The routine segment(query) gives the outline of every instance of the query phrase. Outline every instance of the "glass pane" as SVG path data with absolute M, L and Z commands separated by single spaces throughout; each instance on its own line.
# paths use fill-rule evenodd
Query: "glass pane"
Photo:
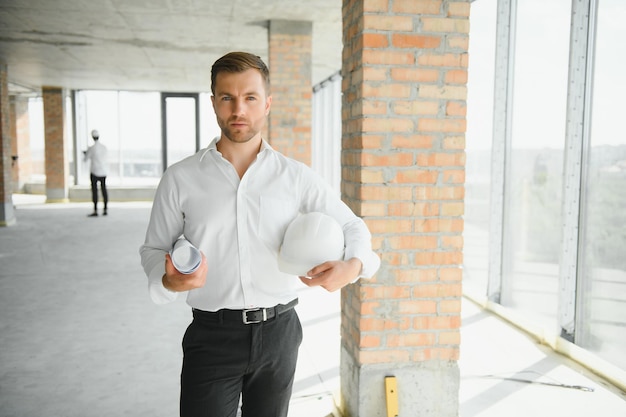
M 200 145 L 200 149 L 206 148 L 213 139 L 220 136 L 221 132 L 217 122 L 211 100 L 211 94 L 207 93 L 200 93 L 199 97 L 200 99 L 200 128 L 201 132 Z
M 42 97 L 38 97 L 29 99 L 29 132 L 30 146 L 32 165 L 32 176 L 26 181 L 38 184 L 45 184 L 45 141 L 43 109 L 43 101 Z
M 472 3 L 470 18 L 470 30 L 467 113 L 466 152 L 466 184 L 464 230 L 464 268 L 463 272 L 464 290 L 479 296 L 486 295 L 488 275 L 488 254 L 491 172 L 491 155 L 493 112 L 495 49 L 497 0 L 481 0 Z
M 121 140 L 119 154 L 120 169 L 122 173 L 121 182 L 126 185 L 154 185 L 158 183 L 162 173 L 162 150 L 160 100 L 160 93 L 120 92 L 120 136 Z
M 95 129 L 100 133 L 100 142 L 108 148 L 107 156 L 109 167 L 109 173 L 107 177 L 107 185 L 120 184 L 119 155 L 119 112 L 118 93 L 114 91 L 82 91 L 77 94 L 77 135 L 77 148 L 83 151 L 93 144 L 90 132 Z M 81 158 L 78 174 L 77 183 L 83 185 L 90 185 L 89 164 Z
M 166 97 L 166 107 L 167 133 L 167 162 L 168 166 L 185 158 L 196 152 L 196 110 L 195 99 L 190 97 Z
M 542 323 L 552 330 L 557 327 L 558 281 L 561 229 L 562 181 L 566 111 L 571 0 L 526 0 L 518 3 L 513 102 L 512 142 L 506 177 L 502 304 L 520 311 L 528 317 Z
M 156 185 L 162 173 L 162 156 L 160 112 L 160 93 L 146 92 L 89 91 L 79 91 L 76 96 L 77 120 L 76 140 L 81 151 L 93 144 L 90 134 L 91 130 L 96 129 L 100 132 L 100 140 L 108 149 L 109 174 L 106 181 L 110 185 Z M 78 184 L 89 185 L 89 165 L 81 160 L 78 167 Z
M 626 344 L 626 138 L 623 133 L 623 98 L 626 94 L 626 80 L 622 74 L 626 59 L 623 54 L 616 54 L 616 50 L 623 50 L 623 40 L 626 36 L 626 30 L 623 25 L 626 15 L 623 0 L 601 0 L 599 4 L 593 100 L 591 141 L 586 178 L 583 224 L 582 259 L 580 270 L 578 325 L 576 331 L 576 342 L 626 371 L 626 357 L 623 350 Z
M 64 125 L 64 139 L 65 153 L 69 168 L 68 184 L 73 185 L 75 181 L 73 173 L 76 161 L 73 137 L 73 115 L 71 110 L 72 108 L 72 99 L 66 96 L 65 100 Z
M 312 121 L 311 166 L 340 196 L 341 171 L 341 77 L 334 77 L 314 86 L 312 102 Z

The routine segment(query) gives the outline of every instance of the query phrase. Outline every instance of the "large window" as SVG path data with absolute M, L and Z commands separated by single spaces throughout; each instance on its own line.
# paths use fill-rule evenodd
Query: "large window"
M 39 183 L 45 182 L 45 157 L 44 124 L 43 99 L 40 97 L 29 99 L 29 133 L 32 169 L 31 172 L 31 177 L 26 179 L 26 182 Z
M 466 148 L 467 155 L 464 230 L 464 285 L 466 290 L 479 294 L 484 294 L 487 287 L 488 271 L 488 257 L 491 169 L 491 152 L 493 121 L 494 69 L 496 22 L 497 0 L 482 0 L 471 4 L 470 25 L 473 29 L 470 36 L 469 55 Z
M 341 175 L 341 77 L 338 73 L 313 87 L 314 94 L 312 100 L 313 107 L 312 114 L 312 168 L 326 180 L 339 195 L 340 193 Z
M 577 1 L 553 0 L 498 1 L 496 32 L 491 34 L 495 49 L 495 72 L 488 75 L 482 67 L 489 60 L 484 33 L 490 18 L 483 12 L 493 5 L 491 0 L 478 0 L 472 3 L 470 42 L 470 68 L 468 84 L 467 178 L 464 287 L 466 295 L 482 294 L 518 313 L 510 316 L 523 318 L 519 324 L 532 331 L 540 329 L 542 338 L 562 337 L 594 353 L 622 370 L 626 370 L 626 359 L 622 353 L 626 342 L 626 209 L 626 137 L 621 131 L 623 115 L 621 100 L 626 94 L 626 80 L 622 75 L 625 57 L 615 51 L 622 49 L 626 11 L 621 0 Z M 483 111 L 494 117 L 493 167 L 504 172 L 486 172 L 488 164 L 477 149 L 488 123 Z M 481 179 L 485 173 L 493 184 L 489 212 L 480 209 Z M 493 108 L 489 110 L 486 96 L 476 96 L 481 80 L 490 76 L 495 86 Z M 483 274 L 485 250 L 478 250 L 487 223 L 481 220 L 481 213 L 491 215 L 490 228 L 486 234 L 490 249 L 487 254 L 488 273 Z M 597 371 L 613 378 L 623 374 L 604 366 Z M 567 349 L 567 353 L 582 359 L 575 350 Z
M 579 267 L 579 303 L 576 338 L 576 342 L 626 370 L 626 357 L 623 352 L 626 345 L 626 141 L 626 136 L 623 132 L 623 99 L 626 95 L 626 80 L 623 75 L 625 56 L 614 52 L 623 49 L 624 30 L 623 23 L 626 19 L 626 11 L 622 0 L 603 0 L 599 3 L 590 147 L 583 192 L 584 206 L 581 263 Z
M 76 134 L 77 148 L 83 150 L 92 144 L 90 133 L 94 128 L 100 132 L 100 142 L 108 148 L 109 173 L 107 181 L 110 185 L 147 184 L 155 184 L 162 174 L 160 107 L 160 93 L 119 92 L 115 91 L 81 91 L 76 94 L 77 110 L 77 129 Z M 78 168 L 77 184 L 89 184 L 89 167 L 84 161 Z
M 196 107 L 198 99 L 197 94 L 163 94 L 162 106 L 164 107 L 162 115 L 165 119 L 166 123 L 165 147 L 166 165 L 167 167 L 195 153 L 197 148 L 196 137 L 197 132 Z
M 167 97 L 166 101 L 168 110 L 166 113 L 168 130 L 167 145 L 163 148 L 161 100 L 161 94 L 156 92 L 96 91 L 80 91 L 75 95 L 76 105 L 76 136 L 77 148 L 79 153 L 93 143 L 89 133 L 96 128 L 100 134 L 100 141 L 108 147 L 109 165 L 109 176 L 107 180 L 110 185 L 135 186 L 156 185 L 161 177 L 163 170 L 164 151 L 167 153 L 168 165 L 194 153 L 196 148 L 195 137 L 196 128 L 195 113 L 195 99 L 186 97 Z M 208 94 L 202 94 L 199 99 L 200 117 L 200 147 L 206 146 L 212 138 L 220 134 L 218 128 Z M 77 184 L 85 185 L 89 183 L 88 165 L 82 159 L 77 170 Z
M 559 260 L 560 253 L 563 162 L 565 135 L 565 119 L 567 94 L 569 35 L 571 12 L 571 0 L 526 0 L 517 3 L 517 29 L 515 40 L 512 128 L 510 156 L 506 169 L 502 298 L 502 304 L 537 318 L 552 329 L 557 327 Z

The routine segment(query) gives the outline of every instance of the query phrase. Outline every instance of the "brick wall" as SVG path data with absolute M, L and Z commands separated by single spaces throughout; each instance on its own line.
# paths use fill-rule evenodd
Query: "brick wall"
M 0 63 L 0 137 L 1 141 L 0 170 L 0 202 L 7 203 L 11 203 L 12 194 L 11 175 L 11 157 L 10 117 L 9 106 L 7 69 L 6 65 Z
M 311 157 L 312 83 L 311 79 L 312 29 L 312 22 L 271 20 L 269 30 L 269 60 L 268 65 L 270 69 L 273 101 L 269 121 L 269 142 L 275 149 L 288 156 L 310 165 Z
M 11 203 L 12 190 L 11 189 L 11 159 L 10 120 L 7 69 L 6 64 L 0 63 L 0 137 L 1 141 L 0 170 L 0 202 L 7 203 Z
M 53 87 L 43 87 L 42 92 L 44 108 L 45 163 L 47 201 L 51 202 L 66 201 L 68 193 L 68 165 L 64 145 L 64 97 L 62 89 Z
M 17 154 L 17 149 L 16 122 L 15 111 L 16 111 L 14 98 L 10 96 L 9 101 L 9 126 L 10 148 L 9 161 L 10 165 L 11 177 L 11 192 L 18 192 L 18 182 L 19 178 L 18 171 L 18 161 L 15 161 L 11 158 Z
M 11 152 L 10 117 L 10 108 L 8 90 L 8 77 L 7 66 L 4 62 L 0 62 L 0 226 L 8 226 L 15 223 L 15 218 L 12 201 Z
M 406 415 L 437 416 L 456 415 L 458 400 L 454 387 L 458 385 L 457 360 L 459 356 L 463 232 L 466 92 L 470 2 L 466 1 L 422 0 L 343 0 L 344 43 L 343 60 L 343 109 L 342 193 L 346 202 L 365 219 L 373 234 L 373 242 L 383 261 L 381 269 L 375 278 L 344 289 L 342 295 L 342 378 L 352 382 L 342 385 L 342 391 L 350 393 L 343 405 L 345 415 L 360 415 L 359 411 L 384 406 L 382 374 L 397 374 L 401 401 Z M 379 392 L 378 399 L 370 397 L 372 392 Z M 431 396 L 438 386 L 442 393 Z
M 13 165 L 12 169 L 13 175 L 13 188 L 14 192 L 18 192 L 22 191 L 24 183 L 32 176 L 32 161 L 30 145 L 30 134 L 28 104 L 28 99 L 23 97 L 15 96 L 10 98 L 10 117 L 12 121 L 11 125 L 12 147 L 12 155 L 17 155 L 18 159 Z

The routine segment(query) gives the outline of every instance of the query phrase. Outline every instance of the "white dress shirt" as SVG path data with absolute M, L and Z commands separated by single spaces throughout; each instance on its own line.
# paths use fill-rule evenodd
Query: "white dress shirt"
M 325 181 L 307 166 L 275 151 L 264 141 L 255 161 L 251 164 L 241 179 L 232 164 L 223 157 L 216 147 L 217 137 L 207 148 L 169 167 L 164 174 L 157 189 L 144 244 L 140 248 L 142 265 L 149 280 L 150 295 L 155 303 L 166 303 L 174 300 L 177 294 L 166 289 L 162 283 L 165 255 L 179 236 L 183 235 L 207 256 L 208 271 L 205 287 L 187 291 L 187 302 L 191 307 L 207 311 L 216 311 L 223 308 L 238 309 L 274 306 L 287 303 L 297 297 L 296 291 L 304 286 L 297 277 L 279 272 L 277 260 L 279 249 L 287 226 L 300 213 L 317 211 L 325 213 L 336 219 L 343 228 L 345 239 L 345 259 L 358 258 L 363 266 L 359 277 L 372 277 L 379 267 L 380 259 L 371 249 L 371 235 L 364 222 L 347 207 Z
M 84 156 L 85 163 L 90 159 L 90 173 L 98 177 L 106 177 L 108 173 L 107 160 L 107 150 L 106 146 L 102 144 L 97 139 L 93 145 L 88 148 Z

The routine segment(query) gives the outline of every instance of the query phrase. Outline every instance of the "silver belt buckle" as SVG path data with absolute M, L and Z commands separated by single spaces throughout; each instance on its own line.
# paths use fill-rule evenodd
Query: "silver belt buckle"
M 263 308 L 257 308 L 253 309 L 246 309 L 242 310 L 242 315 L 244 325 L 245 324 L 256 324 L 267 320 L 267 309 Z M 247 313 L 250 312 L 255 312 L 257 311 L 262 311 L 262 319 L 260 320 L 248 320 Z

